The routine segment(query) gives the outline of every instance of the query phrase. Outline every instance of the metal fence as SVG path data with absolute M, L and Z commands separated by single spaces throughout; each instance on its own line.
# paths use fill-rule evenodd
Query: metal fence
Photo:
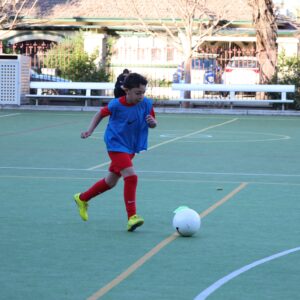
M 32 58 L 32 67 L 38 69 L 43 68 L 44 57 L 47 57 L 47 52 L 57 43 L 45 40 L 39 40 L 35 41 L 29 41 L 17 43 L 12 45 L 10 44 L 2 46 L 0 41 L 0 53 L 1 49 L 5 53 L 23 54 Z M 219 66 L 224 67 L 230 58 L 238 56 L 256 56 L 256 49 L 249 47 L 242 48 L 235 44 L 231 48 L 213 47 L 208 47 L 199 48 L 197 55 L 204 57 L 216 57 Z M 121 47 L 112 55 L 119 55 L 122 61 L 136 62 L 137 66 L 141 61 L 145 66 L 145 58 L 140 55 L 143 49 L 123 49 Z M 181 62 L 174 62 L 174 55 L 170 55 L 170 50 L 169 48 L 164 51 L 159 51 L 155 48 L 149 50 L 149 54 L 152 58 L 149 57 L 150 64 L 157 65 L 157 62 L 162 61 L 161 56 L 168 62 L 179 63 Z M 71 55 L 66 52 L 63 53 L 59 53 L 55 54 L 64 56 L 66 63 Z
M 181 61 L 174 61 L 171 63 L 167 60 L 178 56 L 170 55 L 170 51 L 150 51 L 155 57 L 156 61 L 163 61 L 163 58 L 158 56 L 165 54 L 167 63 L 150 63 L 146 64 L 139 61 L 140 53 L 139 49 L 119 49 L 114 53 L 122 53 L 122 62 L 127 61 L 132 62 L 127 65 L 123 63 L 109 65 L 105 68 L 105 72 L 110 75 L 110 81 L 115 81 L 117 76 L 121 73 L 124 68 L 128 68 L 132 71 L 140 73 L 146 76 L 149 81 L 149 86 L 148 91 L 152 96 L 162 99 L 174 98 L 171 88 L 172 82 L 179 82 L 183 80 L 184 76 L 184 67 Z M 59 70 L 70 61 L 71 53 L 66 52 L 58 53 L 48 52 L 56 44 L 49 41 L 28 41 L 19 43 L 12 45 L 6 45 L 2 52 L 22 54 L 31 57 L 31 81 L 75 81 L 75 72 L 68 76 L 62 75 Z M 222 83 L 224 73 L 228 64 L 232 57 L 254 57 L 256 54 L 256 48 L 241 48 L 235 45 L 230 48 L 226 49 L 219 47 L 206 47 L 199 49 L 197 55 L 193 58 L 191 68 L 191 83 Z M 50 60 L 57 61 L 57 66 L 50 68 L 45 63 Z M 123 58 L 125 52 L 128 59 Z M 77 72 L 82 72 L 79 68 Z

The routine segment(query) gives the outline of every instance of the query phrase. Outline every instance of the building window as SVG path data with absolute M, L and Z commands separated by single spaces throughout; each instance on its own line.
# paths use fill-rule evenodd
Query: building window
M 174 61 L 174 48 L 167 48 L 167 61 L 170 62 Z
M 156 48 L 152 48 L 151 51 L 151 60 L 154 61 L 160 61 L 161 59 L 161 49 Z
M 145 59 L 145 49 L 143 48 L 138 48 L 137 56 L 137 60 L 140 61 L 144 61 Z

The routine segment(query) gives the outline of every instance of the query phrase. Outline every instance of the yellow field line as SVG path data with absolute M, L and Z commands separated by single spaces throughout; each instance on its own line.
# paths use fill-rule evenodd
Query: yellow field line
M 205 217 L 206 216 L 213 211 L 218 207 L 220 206 L 231 198 L 240 191 L 246 187 L 248 183 L 241 183 L 237 188 L 232 191 L 219 201 L 217 202 L 213 205 L 203 212 L 199 214 L 201 218 Z
M 177 233 L 174 233 L 162 241 L 153 248 L 142 257 L 133 264 L 123 272 L 110 282 L 100 289 L 86 300 L 96 300 L 100 298 L 124 280 L 134 272 L 152 257 L 166 246 L 173 241 L 179 236 Z M 217 208 L 223 204 L 247 186 L 247 183 L 241 183 L 240 185 L 220 200 L 203 212 L 199 214 L 201 218 L 203 218 L 212 212 Z

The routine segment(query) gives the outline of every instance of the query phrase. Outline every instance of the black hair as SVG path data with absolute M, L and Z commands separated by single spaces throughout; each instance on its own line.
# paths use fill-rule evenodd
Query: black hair
M 148 82 L 146 78 L 143 76 L 137 73 L 130 73 L 126 78 L 123 84 L 124 87 L 129 89 L 141 87 L 139 86 L 142 85 L 146 86 Z
M 127 68 L 123 70 L 123 74 L 129 74 L 130 72 Z

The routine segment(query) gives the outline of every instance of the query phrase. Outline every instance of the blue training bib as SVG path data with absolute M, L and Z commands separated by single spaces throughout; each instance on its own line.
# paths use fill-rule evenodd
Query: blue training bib
M 146 116 L 150 114 L 152 107 L 152 100 L 145 97 L 142 101 L 135 105 L 131 106 L 126 106 L 120 103 L 119 99 L 114 99 L 108 104 L 108 108 L 111 113 L 105 133 L 104 138 L 108 151 L 131 153 L 139 153 L 140 151 L 147 150 L 148 142 L 148 125 L 146 121 Z

